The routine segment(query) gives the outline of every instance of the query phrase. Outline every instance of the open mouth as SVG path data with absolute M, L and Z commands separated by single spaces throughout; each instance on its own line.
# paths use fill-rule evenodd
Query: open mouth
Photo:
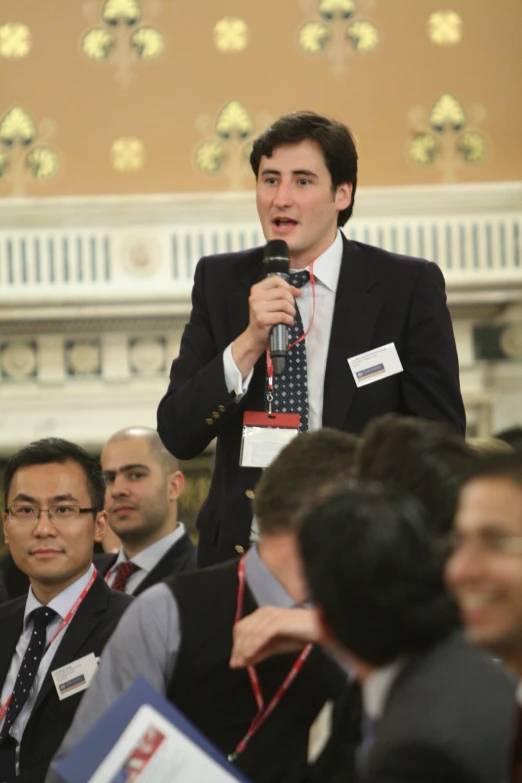
M 291 218 L 283 217 L 277 217 L 271 222 L 278 228 L 286 228 L 293 227 L 297 225 L 297 221 Z

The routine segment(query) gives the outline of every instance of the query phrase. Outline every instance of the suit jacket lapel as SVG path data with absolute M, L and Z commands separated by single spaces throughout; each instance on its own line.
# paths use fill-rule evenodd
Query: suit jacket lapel
M 185 533 L 179 540 L 174 543 L 151 571 L 147 575 L 134 591 L 134 595 L 138 595 L 149 587 L 158 583 L 167 578 L 176 574 L 182 570 L 181 566 L 188 558 L 193 550 L 193 546 L 187 533 Z
M 78 657 L 77 653 L 98 625 L 103 617 L 103 612 L 107 607 L 110 595 L 110 590 L 105 584 L 102 578 L 98 576 L 67 628 L 56 652 L 40 689 L 33 711 L 37 710 L 50 689 L 54 687 L 54 682 L 51 673 L 62 666 L 71 662 Z
M 356 386 L 347 359 L 364 352 L 370 349 L 372 337 L 382 304 L 382 300 L 373 271 L 363 251 L 356 245 L 343 237 L 344 249 L 336 296 L 330 341 L 326 365 L 323 408 L 323 426 L 327 426 L 342 429 L 349 408 L 352 401 Z

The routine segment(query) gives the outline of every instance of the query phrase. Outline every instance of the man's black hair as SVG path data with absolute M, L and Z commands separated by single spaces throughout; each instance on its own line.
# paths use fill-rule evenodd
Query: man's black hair
M 383 666 L 404 655 L 419 653 L 429 649 L 451 634 L 459 625 L 457 609 L 445 589 L 443 581 L 443 558 L 434 546 L 426 527 L 422 506 L 412 497 L 381 485 L 368 483 L 355 483 L 315 509 L 305 520 L 299 537 L 306 575 L 313 599 L 322 610 L 330 630 L 346 650 L 372 666 Z
M 281 117 L 261 134 L 254 142 L 250 158 L 250 162 L 257 181 L 261 157 L 271 157 L 276 147 L 308 141 L 314 142 L 319 146 L 331 178 L 333 195 L 341 184 L 349 182 L 352 186 L 352 196 L 350 206 L 338 213 L 338 226 L 344 226 L 352 214 L 357 182 L 357 164 L 358 158 L 354 140 L 350 130 L 342 123 L 319 115 L 310 111 L 299 111 Z
M 51 437 L 43 439 L 30 443 L 10 457 L 5 466 L 3 477 L 3 482 L 5 501 L 6 506 L 13 477 L 17 470 L 25 467 L 55 463 L 64 464 L 68 462 L 77 463 L 83 470 L 85 474 L 92 507 L 99 511 L 104 509 L 105 484 L 99 461 L 90 455 L 81 447 L 64 439 Z

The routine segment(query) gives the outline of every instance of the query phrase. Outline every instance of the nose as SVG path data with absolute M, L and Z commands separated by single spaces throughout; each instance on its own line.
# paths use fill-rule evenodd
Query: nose
M 53 537 L 57 535 L 57 531 L 52 521 L 49 517 L 47 510 L 41 510 L 39 520 L 38 520 L 33 532 L 36 537 L 42 538 Z
M 126 496 L 129 494 L 127 482 L 124 476 L 118 473 L 114 478 L 114 479 L 109 489 L 110 494 L 114 497 Z
M 459 585 L 473 582 L 481 578 L 484 570 L 484 557 L 479 547 L 468 542 L 467 544 L 463 545 L 449 557 L 446 567 L 446 576 L 449 587 L 458 587 Z
M 274 205 L 278 208 L 284 208 L 290 206 L 292 202 L 292 197 L 290 184 L 282 181 L 278 184 L 274 198 Z

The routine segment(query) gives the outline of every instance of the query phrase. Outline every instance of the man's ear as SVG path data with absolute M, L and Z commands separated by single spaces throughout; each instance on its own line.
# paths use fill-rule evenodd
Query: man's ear
M 353 184 L 346 182 L 340 184 L 337 188 L 335 194 L 334 200 L 336 206 L 339 211 L 342 211 L 350 206 L 352 200 Z
M 3 516 L 3 528 L 4 540 L 6 544 L 9 544 L 8 534 L 7 523 L 7 515 L 4 511 Z
M 96 513 L 95 520 L 94 541 L 100 543 L 104 536 L 107 528 L 108 520 L 108 513 L 104 510 Z
M 185 483 L 185 479 L 184 474 L 180 471 L 176 471 L 168 475 L 167 479 L 168 485 L 168 497 L 169 501 L 173 501 L 178 499 L 182 492 L 184 488 Z

